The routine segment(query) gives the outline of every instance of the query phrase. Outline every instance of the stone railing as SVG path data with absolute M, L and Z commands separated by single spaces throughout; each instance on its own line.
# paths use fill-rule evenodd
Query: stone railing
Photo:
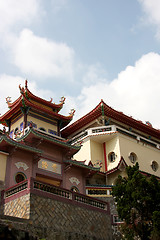
M 57 197 L 59 201 L 67 201 L 71 204 L 79 205 L 79 204 L 87 207 L 88 206 L 102 210 L 108 211 L 109 210 L 108 203 L 102 201 L 83 194 L 82 194 L 58 187 L 53 185 L 44 183 L 36 180 L 32 178 L 30 178 L 4 191 L 4 200 L 8 202 L 9 201 L 17 198 L 28 193 L 32 193 L 46 197 L 51 198 L 57 199 Z
M 18 193 L 26 189 L 27 189 L 28 185 L 28 181 L 26 180 L 22 182 L 6 190 L 5 191 L 5 196 L 4 194 L 5 198 L 6 198 Z
M 92 206 L 98 208 L 105 210 L 107 210 L 107 204 L 104 202 L 102 202 L 93 198 L 83 195 L 76 193 L 74 193 L 74 200 L 78 202 Z
M 51 185 L 44 183 L 34 180 L 33 183 L 33 187 L 34 189 L 38 189 L 38 190 L 50 193 L 54 195 L 55 195 L 69 199 L 71 199 L 72 198 L 71 193 L 69 190 L 67 190 Z
M 90 186 L 86 186 L 86 195 L 95 197 L 111 197 L 112 195 L 112 186 L 108 185 L 110 186 L 105 185 L 107 186 L 100 186 L 94 185 L 92 186 L 91 184 Z

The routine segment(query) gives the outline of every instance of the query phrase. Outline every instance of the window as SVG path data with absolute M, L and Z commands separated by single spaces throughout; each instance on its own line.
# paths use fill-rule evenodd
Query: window
M 13 130 L 12 130 L 9 135 L 11 139 L 12 137 L 13 139 Z
M 119 215 L 113 215 L 113 223 L 122 223 L 122 220 L 117 216 Z
M 31 124 L 33 128 L 37 128 L 37 124 L 36 124 L 31 121 L 29 121 L 31 122 L 27 121 L 27 126 L 31 126 L 29 125 Z
M 116 158 L 116 154 L 114 152 L 110 152 L 108 155 L 108 158 L 110 162 L 114 162 Z
M 40 127 L 39 130 L 46 132 L 46 129 L 42 127 Z
M 49 133 L 53 135 L 57 135 L 57 132 L 53 130 L 49 129 L 48 128 L 48 133 Z
M 23 129 L 23 121 L 20 125 L 20 130 L 22 133 Z
M 79 190 L 76 186 L 72 186 L 74 187 L 71 187 L 71 191 L 75 192 L 79 192 Z
M 152 161 L 151 166 L 151 167 L 153 171 L 157 171 L 158 167 L 158 163 L 156 161 Z
M 131 152 L 129 156 L 129 158 L 132 164 L 133 163 L 134 164 L 136 162 L 137 158 L 136 154 L 133 152 Z
M 15 177 L 16 184 L 17 183 L 19 183 L 25 180 L 26 178 L 25 174 L 21 172 L 18 172 Z
M 19 129 L 17 128 L 19 127 L 17 127 L 14 132 L 15 136 L 17 134 Z

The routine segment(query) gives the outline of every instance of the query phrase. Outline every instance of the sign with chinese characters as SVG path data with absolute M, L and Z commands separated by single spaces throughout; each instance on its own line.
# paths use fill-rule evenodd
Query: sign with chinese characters
M 54 173 L 61 174 L 61 164 L 56 163 L 45 159 L 40 159 L 38 163 L 38 168 L 49 171 Z
M 69 178 L 69 179 L 72 184 L 75 183 L 78 185 L 80 182 L 76 177 L 73 177 Z
M 24 171 L 28 169 L 29 168 L 26 163 L 22 162 L 19 162 L 15 163 L 15 164 L 18 169 L 21 168 L 25 169 L 24 170 Z

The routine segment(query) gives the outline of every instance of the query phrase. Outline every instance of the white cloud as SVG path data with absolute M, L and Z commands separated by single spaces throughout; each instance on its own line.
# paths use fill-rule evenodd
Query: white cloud
M 96 83 L 97 81 L 101 81 L 101 82 L 105 81 L 105 78 L 107 74 L 105 70 L 104 70 L 100 64 L 101 63 L 97 63 L 97 64 L 87 66 L 86 71 L 87 71 L 85 75 L 83 76 L 82 81 L 84 85 L 85 83 L 85 87 L 86 85 L 90 85 Z M 85 68 L 85 66 L 82 67 Z
M 160 99 L 159 95 L 160 89 L 160 55 L 155 53 L 148 53 L 140 58 L 135 64 L 135 66 L 129 66 L 123 71 L 119 73 L 118 77 L 111 82 L 100 81 L 95 84 L 88 87 L 84 87 L 78 97 L 74 99 L 76 108 L 76 119 L 93 109 L 100 101 L 102 99 L 110 106 L 117 110 L 122 111 L 126 114 L 131 115 L 135 118 L 144 121 L 144 122 L 149 120 L 153 125 L 155 127 L 160 128 L 160 120 L 159 103 Z
M 68 0 L 51 0 L 52 11 L 53 10 L 55 12 L 59 12 L 60 10 L 65 8 L 68 7 Z
M 16 27 L 17 25 L 26 24 L 31 24 L 33 21 L 34 20 L 40 16 L 42 11 L 40 9 L 39 1 L 35 0 L 1 0 L 0 3 L 0 33 L 4 33 L 3 34 L 8 31 L 11 27 Z
M 51 41 L 46 38 L 39 37 L 35 35 L 32 31 L 28 29 L 24 29 L 20 34 L 19 38 L 15 40 L 14 44 L 10 42 L 10 47 L 12 47 L 13 54 L 12 61 L 23 73 L 32 75 L 40 78 L 53 77 L 68 79 L 72 80 L 73 76 L 73 67 L 74 53 L 73 49 L 68 46 L 64 43 L 58 43 Z
M 160 1 L 158 0 L 138 0 L 140 4 L 141 4 L 143 9 L 145 13 L 147 18 L 144 19 L 144 23 L 145 22 L 147 21 L 148 23 L 155 24 L 157 28 L 157 32 L 156 37 L 160 39 L 160 13 L 159 15 L 160 11 Z

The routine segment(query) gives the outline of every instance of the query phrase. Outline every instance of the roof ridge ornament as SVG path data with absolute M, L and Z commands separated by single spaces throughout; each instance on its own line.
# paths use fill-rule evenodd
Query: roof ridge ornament
M 76 109 L 71 109 L 69 114 L 70 116 L 74 116 L 75 110 Z
M 8 104 L 8 107 L 10 107 L 10 103 L 12 102 L 11 97 L 8 96 L 6 99 L 6 103 Z
M 29 88 L 28 87 L 28 80 L 26 78 L 25 83 L 25 89 Z
M 24 87 L 21 87 L 21 84 L 19 84 L 20 93 L 23 94 L 24 94 Z
M 60 103 L 64 104 L 66 98 L 63 96 L 62 95 L 60 102 Z
M 52 99 L 48 102 L 52 103 L 53 99 L 54 98 L 49 97 Z

